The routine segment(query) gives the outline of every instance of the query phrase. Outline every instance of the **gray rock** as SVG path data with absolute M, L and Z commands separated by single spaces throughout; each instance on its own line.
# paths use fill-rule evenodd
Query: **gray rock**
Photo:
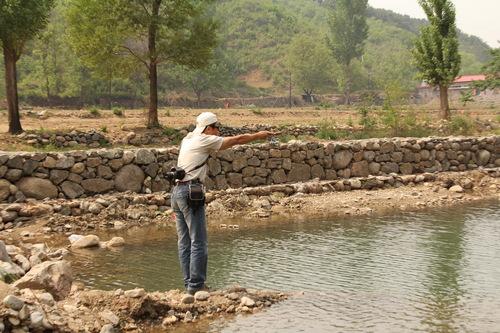
M 148 149 L 138 149 L 136 153 L 135 159 L 135 163 L 143 165 L 152 163 L 156 162 L 156 157 L 154 153 L 150 150 Z
M 55 303 L 54 297 L 49 293 L 43 293 L 39 295 L 38 298 L 41 303 L 49 306 L 53 306 Z
M 30 327 L 35 328 L 41 328 L 43 327 L 43 323 L 45 319 L 45 317 L 43 313 L 38 311 L 35 311 L 30 314 L 30 323 L 31 321 Z
M 114 181 L 97 178 L 93 179 L 86 179 L 82 181 L 82 186 L 86 192 L 95 193 L 102 193 L 107 192 L 113 189 L 114 187 Z
M 7 249 L 4 242 L 1 239 L 0 242 L 0 261 L 11 263 L 12 263 L 11 259 L 7 251 Z
M 18 311 L 22 309 L 25 303 L 23 300 L 13 295 L 7 295 L 3 300 L 3 304 L 7 307 L 13 310 Z
M 491 154 L 489 151 L 485 150 L 482 150 L 477 153 L 477 161 L 479 165 L 483 166 L 489 163 L 490 157 L 491 159 Z
M 274 170 L 271 175 L 271 179 L 272 179 L 274 184 L 277 184 L 284 183 L 287 181 L 287 177 L 285 171 L 282 169 L 277 169 L 279 170 Z
M 22 177 L 23 171 L 19 169 L 9 169 L 5 175 L 4 178 L 11 182 L 15 182 L 19 180 Z
M 343 169 L 347 167 L 351 161 L 353 157 L 353 153 L 350 151 L 346 150 L 342 150 L 337 152 L 333 155 L 333 168 L 339 170 L 339 169 Z
M 115 178 L 115 186 L 117 190 L 122 192 L 129 190 L 135 192 L 140 192 L 145 178 L 145 175 L 141 168 L 132 164 L 130 164 L 123 167 L 118 173 Z
M 104 208 L 104 206 L 96 202 L 94 202 L 90 204 L 88 209 L 90 213 L 96 214 L 96 215 L 100 213 Z
M 142 288 L 135 288 L 137 289 L 127 290 L 124 293 L 125 298 L 126 297 L 133 298 L 139 298 L 145 296 L 146 294 L 145 290 Z
M 124 164 L 129 164 L 133 161 L 135 157 L 135 153 L 132 151 L 124 151 L 122 159 Z
M 3 178 L 8 170 L 8 167 L 4 165 L 3 165 L 1 166 L 0 167 L 0 178 Z
M 241 298 L 241 302 L 240 305 L 243 306 L 251 307 L 255 306 L 255 301 L 252 299 L 246 296 L 244 296 Z
M 71 172 L 77 174 L 81 174 L 85 169 L 85 164 L 81 162 L 77 162 L 79 163 L 75 163 L 71 169 Z
M 6 164 L 9 168 L 18 169 L 22 169 L 24 160 L 22 156 L 17 155 L 12 157 L 11 157 Z
M 77 249 L 93 247 L 99 246 L 100 240 L 98 236 L 94 235 L 87 235 L 77 240 L 71 244 L 71 248 Z
M 72 277 L 71 268 L 68 262 L 63 260 L 61 261 L 47 261 L 35 266 L 20 279 L 14 282 L 13 286 L 21 289 L 26 288 L 42 290 L 45 290 L 53 295 L 55 299 L 59 300 L 65 298 L 70 292 L 72 281 Z
M 404 175 L 409 175 L 413 173 L 413 165 L 409 163 L 404 163 L 400 165 L 400 172 Z
M 362 161 L 353 163 L 351 168 L 352 176 L 357 177 L 366 177 L 370 174 L 368 161 L 364 160 Z
M 36 169 L 39 165 L 39 162 L 31 159 L 28 159 L 24 164 L 22 168 L 24 175 L 32 175 L 32 174 Z
M 114 328 L 112 324 L 106 324 L 101 328 L 100 333 L 115 333 L 117 332 Z
M 289 182 L 293 182 L 304 181 L 311 179 L 311 167 L 308 165 L 303 164 L 293 163 L 292 168 L 289 173 L 287 181 Z
M 3 201 L 5 201 L 10 195 L 10 187 L 12 184 L 8 181 L 4 179 L 0 179 L 0 202 Z
M 117 325 L 119 324 L 120 320 L 118 316 L 111 311 L 107 309 L 105 309 L 99 313 L 99 317 L 106 323 L 108 323 L 116 326 Z
M 108 166 L 103 165 L 99 165 L 97 168 L 97 174 L 99 178 L 111 179 L 113 177 L 113 173 L 110 167 Z
M 33 177 L 25 177 L 20 180 L 16 185 L 21 192 L 27 197 L 38 199 L 40 200 L 46 198 L 58 198 L 58 191 L 56 186 L 46 179 L 42 179 Z
M 70 169 L 75 163 L 75 161 L 73 157 L 69 157 L 64 155 L 59 155 L 55 165 L 55 168 L 60 169 Z
M 184 294 L 181 300 L 182 305 L 183 304 L 190 304 L 194 303 L 195 299 L 194 296 L 193 296 L 189 294 Z
M 206 291 L 199 291 L 195 293 L 194 297 L 196 301 L 206 301 L 210 297 L 210 293 Z
M 84 194 L 85 192 L 82 186 L 73 182 L 69 181 L 66 181 L 61 184 L 61 189 L 66 196 L 68 198 L 72 199 L 77 198 Z
M 2 210 L 4 211 L 0 211 L 0 216 L 2 220 L 3 223 L 11 222 L 15 220 L 18 216 L 18 213 L 15 211 L 10 211 Z
M 49 178 L 54 184 L 58 185 L 65 180 L 66 180 L 69 174 L 69 171 L 66 170 L 54 169 L 50 171 L 50 175 Z
M 464 191 L 464 189 L 459 185 L 456 185 L 452 186 L 449 190 L 450 192 L 459 193 L 463 193 Z

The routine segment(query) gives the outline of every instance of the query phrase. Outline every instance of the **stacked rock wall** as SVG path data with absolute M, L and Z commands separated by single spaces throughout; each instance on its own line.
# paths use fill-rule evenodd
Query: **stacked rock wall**
M 219 152 L 208 161 L 210 179 L 206 182 L 207 187 L 221 189 L 304 181 L 316 178 L 331 180 L 339 178 L 364 177 L 371 175 L 401 174 L 405 175 L 428 172 L 472 170 L 481 167 L 500 167 L 500 136 L 480 138 L 374 139 L 370 140 L 322 143 L 312 142 L 292 142 L 275 146 L 267 144 L 239 146 L 232 149 Z M 135 150 L 107 149 L 58 153 L 26 153 L 0 154 L 0 202 L 22 202 L 29 198 L 76 198 L 114 191 L 129 191 L 147 193 L 168 190 L 169 185 L 164 176 L 176 163 L 178 148 L 162 149 L 139 149 Z

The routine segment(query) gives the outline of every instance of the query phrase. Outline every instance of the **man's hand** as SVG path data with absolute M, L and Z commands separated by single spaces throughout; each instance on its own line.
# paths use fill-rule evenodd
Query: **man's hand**
M 281 132 L 262 131 L 261 131 L 256 133 L 257 137 L 257 139 L 267 139 L 269 137 L 279 135 Z

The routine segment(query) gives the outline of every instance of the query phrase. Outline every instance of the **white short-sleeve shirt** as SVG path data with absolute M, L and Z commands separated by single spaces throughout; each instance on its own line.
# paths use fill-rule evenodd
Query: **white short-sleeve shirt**
M 184 181 L 195 179 L 197 178 L 204 181 L 207 176 L 208 167 L 206 163 L 203 167 L 191 171 L 206 160 L 210 153 L 218 151 L 221 147 L 223 142 L 223 137 L 213 135 L 201 134 L 195 134 L 190 132 L 182 141 L 177 164 L 178 166 L 186 171 L 186 175 L 183 180 Z

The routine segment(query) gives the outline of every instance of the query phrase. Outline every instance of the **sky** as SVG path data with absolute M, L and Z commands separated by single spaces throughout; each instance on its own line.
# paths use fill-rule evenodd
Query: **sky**
M 456 14 L 457 26 L 462 32 L 479 37 L 489 45 L 495 48 L 500 47 L 500 14 L 500 0 L 452 0 L 456 9 Z M 369 5 L 375 8 L 381 8 L 388 9 L 401 14 L 405 14 L 415 18 L 425 18 L 425 14 L 419 5 L 417 0 L 369 0 Z

